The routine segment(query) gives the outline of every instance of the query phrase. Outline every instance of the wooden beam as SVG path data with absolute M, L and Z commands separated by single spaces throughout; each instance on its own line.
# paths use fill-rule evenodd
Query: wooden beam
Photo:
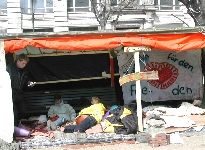
M 46 50 L 45 52 L 42 48 L 41 51 L 42 53 L 39 52 L 39 54 L 33 54 L 28 50 L 30 52 L 24 53 L 28 55 L 28 57 L 37 57 L 52 56 L 61 56 L 70 55 L 74 55 L 89 54 L 107 54 L 105 53 L 109 54 L 109 51 L 67 51 L 61 52 L 63 51 L 57 51 L 57 54 L 56 51 L 54 51 L 51 53 L 46 53 Z M 16 51 L 17 55 L 19 52 L 19 54 L 23 52 L 21 51 L 17 52 Z
M 142 116 L 142 112 L 141 97 L 141 89 L 140 80 L 137 80 L 136 83 L 136 99 L 137 109 L 138 125 L 138 131 L 143 132 L 143 127 Z M 139 56 L 139 52 L 134 52 L 135 66 L 135 72 L 140 72 Z
M 112 54 L 109 54 L 110 58 L 110 67 L 111 81 L 111 87 L 115 86 L 114 77 L 114 60 L 112 56 L 110 55 Z
M 43 84 L 58 83 L 70 82 L 77 81 L 91 80 L 98 79 L 111 78 L 111 74 L 105 74 L 107 73 L 103 74 L 102 73 L 102 77 L 98 77 L 84 78 L 76 79 L 62 80 L 51 81 L 41 82 L 36 82 L 37 85 Z M 120 74 L 115 74 L 117 76 Z
M 133 81 L 142 80 L 159 80 L 158 73 L 158 71 L 150 71 L 146 72 L 139 72 L 128 74 L 122 77 L 121 76 L 119 80 L 120 86 L 121 86 L 126 83 Z
M 124 52 L 133 52 L 146 51 L 151 51 L 151 48 L 148 46 L 140 46 L 136 47 L 124 47 Z
M 141 91 L 140 78 L 148 80 L 146 77 L 148 78 L 148 77 L 152 78 L 157 79 L 158 75 L 157 77 L 152 75 L 152 73 L 144 74 L 145 73 L 140 73 L 140 69 L 139 56 L 139 52 L 142 51 L 151 51 L 151 48 L 148 46 L 138 46 L 136 47 L 124 47 L 124 52 L 132 52 L 134 53 L 135 65 L 135 74 L 129 75 L 128 76 L 128 77 L 121 78 L 121 81 L 123 84 L 127 82 L 127 80 L 132 81 L 136 81 L 136 99 L 137 109 L 138 125 L 138 131 L 143 132 L 142 113 L 141 96 Z M 141 75 L 143 76 L 138 76 Z M 150 75 L 152 76 L 149 76 Z

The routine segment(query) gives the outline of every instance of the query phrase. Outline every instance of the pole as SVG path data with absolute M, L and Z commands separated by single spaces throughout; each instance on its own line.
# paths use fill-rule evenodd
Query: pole
M 32 5 L 31 3 L 32 9 L 32 29 L 34 33 L 34 0 L 31 0 Z
M 137 109 L 138 125 L 138 131 L 143 132 L 142 116 L 142 112 L 141 97 L 141 89 L 140 80 L 137 80 L 136 83 L 136 99 Z M 135 66 L 135 72 L 140 72 L 139 56 L 139 52 L 134 52 Z

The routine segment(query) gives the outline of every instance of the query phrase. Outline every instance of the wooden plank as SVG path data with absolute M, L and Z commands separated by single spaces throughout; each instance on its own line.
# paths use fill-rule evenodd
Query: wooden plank
M 144 51 L 151 51 L 151 48 L 148 46 L 139 46 L 135 47 L 124 47 L 124 52 L 131 52 Z
M 66 17 L 59 16 L 61 17 L 55 17 L 54 20 L 56 21 L 60 21 L 60 22 L 64 21 L 68 21 L 68 18 Z
M 56 12 L 67 12 L 67 7 L 57 6 L 59 7 L 54 7 L 53 10 L 54 14 Z
M 68 27 L 54 27 L 54 32 L 68 32 L 69 31 Z
M 54 19 L 54 13 L 44 13 L 44 18 L 50 19 Z
M 20 2 L 13 2 L 11 3 L 7 3 L 7 8 L 20 8 Z
M 74 18 L 72 19 L 79 18 L 95 18 L 95 16 L 93 12 L 85 12 L 81 13 L 77 12 L 75 13 L 69 13 L 69 18 Z
M 23 32 L 22 29 L 9 29 L 8 27 L 7 32 L 8 33 L 22 33 Z
M 35 21 L 34 25 L 36 29 L 37 28 L 53 28 L 54 26 L 54 22 L 52 21 Z M 32 24 L 31 20 L 29 21 L 27 20 L 23 20 L 22 23 L 22 28 L 30 28 L 31 29 L 32 28 Z
M 68 27 L 68 22 L 55 22 L 55 26 L 58 27 L 62 27 L 64 26 Z
M 22 20 L 25 20 L 33 18 L 32 17 L 32 15 L 30 14 L 22 14 Z
M 8 19 L 7 15 L 1 14 L 0 15 L 0 20 L 8 20 Z
M 68 15 L 68 13 L 66 12 L 54 12 L 54 16 L 57 17 L 62 17 L 60 16 L 64 17 L 67 17 Z
M 86 78 L 75 79 L 63 80 L 52 81 L 40 82 L 35 83 L 37 84 L 44 84 L 53 83 L 57 83 L 70 82 L 77 81 L 90 80 L 99 79 L 110 78 L 111 76 L 110 75 L 105 77 L 104 76 L 100 77 L 96 77 Z
M 14 23 L 12 24 L 8 23 L 7 28 L 10 29 L 17 29 L 21 28 L 21 24 L 19 23 L 20 24 Z
M 46 20 L 44 19 L 52 20 L 50 19 L 54 20 L 54 15 L 49 14 L 51 15 L 45 14 L 34 14 L 35 21 L 37 19 Z
M 80 20 L 68 20 L 69 22 L 68 23 L 71 27 L 71 25 L 74 26 L 80 25 L 89 26 L 93 26 L 98 25 L 100 24 L 96 21 L 98 20 L 93 20 L 90 19 L 86 20 L 82 20 L 84 21 Z
M 158 71 L 150 71 L 146 72 L 139 72 L 128 74 L 122 77 L 121 76 L 119 80 L 120 86 L 121 86 L 126 83 L 133 81 L 142 80 L 159 80 L 158 73 Z
M 9 24 L 21 24 L 21 18 L 13 17 L 11 18 L 9 18 L 8 21 Z
M 13 12 L 20 13 L 21 13 L 21 8 L 7 8 L 7 10 L 8 16 L 11 11 L 13 14 Z
M 49 20 L 54 20 L 54 15 L 52 14 L 48 15 L 50 14 L 35 14 L 34 17 L 36 19 Z M 22 20 L 23 20 L 26 19 L 24 20 L 28 19 L 32 19 L 32 15 L 28 14 L 22 14 Z
M 16 17 L 21 19 L 21 15 L 22 17 L 21 13 L 17 13 L 9 12 L 8 17 L 7 15 L 7 19 L 12 18 L 16 18 Z

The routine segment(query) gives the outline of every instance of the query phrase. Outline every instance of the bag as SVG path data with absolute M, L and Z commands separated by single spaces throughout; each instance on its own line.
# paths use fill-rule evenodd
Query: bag
M 53 121 L 52 122 L 57 120 L 59 117 L 57 114 L 56 116 L 50 117 L 49 116 L 49 120 Z
M 82 115 L 76 118 L 76 124 L 80 124 L 83 120 L 89 116 L 90 115 Z

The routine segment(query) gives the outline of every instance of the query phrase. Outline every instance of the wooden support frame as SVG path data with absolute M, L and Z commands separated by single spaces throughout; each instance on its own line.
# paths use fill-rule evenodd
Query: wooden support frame
M 141 96 L 141 89 L 140 80 L 137 80 L 136 83 L 136 98 L 137 108 L 138 124 L 138 130 L 141 132 L 143 132 L 143 126 L 142 115 L 142 111 Z M 140 72 L 139 56 L 139 52 L 134 52 L 135 66 L 135 72 Z
M 112 56 L 110 55 L 112 54 L 109 54 L 110 58 L 110 67 L 111 81 L 111 87 L 115 86 L 114 77 L 114 60 Z
M 84 78 L 76 79 L 62 80 L 51 81 L 41 82 L 36 82 L 36 84 L 43 84 L 56 83 L 60 83 L 69 82 L 78 81 L 93 80 L 98 79 L 111 78 L 111 74 L 102 73 L 102 77 L 98 77 Z M 118 76 L 120 74 L 114 74 L 114 76 Z
M 136 97 L 137 109 L 138 125 L 138 131 L 143 132 L 143 128 L 142 113 L 141 95 L 141 89 L 140 80 L 140 76 L 138 80 L 136 80 Z M 135 65 L 135 74 L 140 74 L 140 69 L 139 56 L 139 52 L 142 51 L 151 51 L 151 48 L 147 46 L 140 46 L 138 47 L 124 47 L 124 52 L 132 52 L 134 53 Z M 159 77 L 153 77 L 156 79 Z M 131 75 L 128 75 L 128 77 L 130 76 L 131 78 Z M 132 79 L 128 81 L 133 81 Z M 125 79 L 127 78 L 125 77 L 124 77 Z M 145 72 L 144 74 L 146 74 Z M 157 74 L 158 76 L 158 73 Z

